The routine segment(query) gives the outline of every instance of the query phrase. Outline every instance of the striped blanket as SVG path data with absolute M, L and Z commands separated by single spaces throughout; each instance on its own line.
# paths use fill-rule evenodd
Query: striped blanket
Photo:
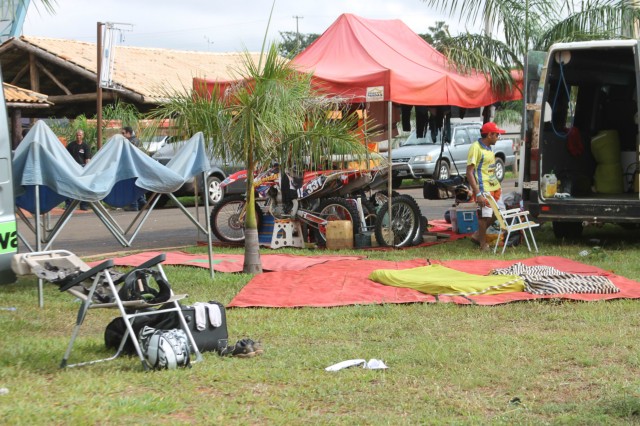
M 607 277 L 598 275 L 585 275 L 566 273 L 549 266 L 528 266 L 522 263 L 516 263 L 509 267 L 491 270 L 491 274 L 496 275 L 517 275 L 523 278 L 525 283 L 524 291 L 533 294 L 540 295 L 559 294 L 582 293 L 608 294 L 617 293 L 620 291 Z

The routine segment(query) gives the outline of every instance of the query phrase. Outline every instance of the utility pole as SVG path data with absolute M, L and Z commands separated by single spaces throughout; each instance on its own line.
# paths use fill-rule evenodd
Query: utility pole
M 299 53 L 300 46 L 301 44 L 300 40 L 299 27 L 299 20 L 305 18 L 302 16 L 294 15 L 293 17 L 296 21 L 296 38 L 297 44 L 296 49 L 296 53 Z
M 102 146 L 102 87 L 101 83 L 102 67 L 102 58 L 103 54 L 102 45 L 102 29 L 105 24 L 101 22 L 97 22 L 97 65 L 96 72 L 97 94 L 96 98 L 97 100 L 96 110 L 97 125 L 96 123 L 97 131 L 97 149 L 100 150 Z
M 210 49 L 210 46 L 214 44 L 214 40 L 213 42 L 209 37 L 205 35 L 204 37 L 207 43 L 207 51 L 211 50 Z

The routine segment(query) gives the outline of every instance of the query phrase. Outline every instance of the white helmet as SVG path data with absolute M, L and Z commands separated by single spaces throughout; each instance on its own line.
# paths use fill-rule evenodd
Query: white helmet
M 146 325 L 140 332 L 139 340 L 142 352 L 148 365 L 153 369 L 175 369 L 179 366 L 184 367 L 190 366 L 190 354 L 188 340 L 184 331 L 179 329 L 165 330 L 158 330 Z

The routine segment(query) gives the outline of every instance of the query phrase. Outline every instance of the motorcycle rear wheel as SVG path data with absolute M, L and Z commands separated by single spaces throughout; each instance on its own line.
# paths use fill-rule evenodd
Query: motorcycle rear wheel
M 210 223 L 212 232 L 221 242 L 236 243 L 241 243 L 245 241 L 244 219 L 246 212 L 246 200 L 244 196 L 239 194 L 226 197 L 212 208 L 210 219 Z M 258 230 L 262 221 L 262 212 L 257 202 L 255 207 L 257 216 Z
M 322 201 L 317 211 L 318 216 L 325 218 L 327 221 L 340 220 L 348 220 L 352 222 L 352 227 L 354 233 L 359 231 L 360 227 L 360 221 L 357 209 L 353 204 L 344 198 L 336 197 L 332 197 Z M 314 232 L 316 244 L 323 247 L 326 246 L 326 228 L 319 227 L 321 228 L 314 228 Z
M 380 208 L 378 212 L 375 232 L 376 240 L 379 246 L 392 246 L 398 248 L 404 247 L 412 245 L 415 238 L 420 229 L 422 223 L 420 209 L 414 199 L 407 195 L 402 195 L 392 198 L 391 217 L 391 221 L 389 218 L 389 207 L 388 203 L 383 204 Z

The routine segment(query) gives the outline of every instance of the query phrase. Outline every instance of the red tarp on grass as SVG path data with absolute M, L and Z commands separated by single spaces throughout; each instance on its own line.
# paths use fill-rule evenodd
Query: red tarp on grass
M 419 259 L 400 262 L 365 260 L 349 260 L 332 262 L 330 268 L 325 265 L 316 265 L 300 271 L 274 272 L 255 276 L 236 296 L 228 306 L 233 307 L 323 307 L 365 304 L 430 302 L 444 302 L 462 304 L 494 305 L 522 300 L 557 298 L 586 301 L 622 298 L 640 298 L 640 283 L 598 268 L 560 257 L 541 256 L 522 260 L 478 260 L 430 261 Z M 465 296 L 441 296 L 437 299 L 433 296 L 411 289 L 388 286 L 371 281 L 367 278 L 371 272 L 377 269 L 405 269 L 437 263 L 457 270 L 485 276 L 492 269 L 507 267 L 519 261 L 529 266 L 538 265 L 550 265 L 564 272 L 591 275 L 605 275 L 621 290 L 617 294 L 572 294 L 539 296 L 523 292 L 516 292 L 493 295 Z
M 284 254 L 262 254 L 261 259 L 264 271 L 297 271 L 311 266 L 329 262 L 347 260 L 356 260 L 361 259 L 365 256 L 338 256 L 334 255 L 318 256 L 300 256 Z M 166 252 L 166 259 L 162 265 L 185 265 L 205 268 L 209 268 L 208 254 L 192 254 L 181 252 Z M 242 272 L 244 256 L 232 254 L 214 254 L 213 258 L 214 270 L 220 272 Z M 164 252 L 144 252 L 123 257 L 113 259 L 116 266 L 137 266 Z M 90 262 L 90 266 L 95 266 L 103 261 Z

